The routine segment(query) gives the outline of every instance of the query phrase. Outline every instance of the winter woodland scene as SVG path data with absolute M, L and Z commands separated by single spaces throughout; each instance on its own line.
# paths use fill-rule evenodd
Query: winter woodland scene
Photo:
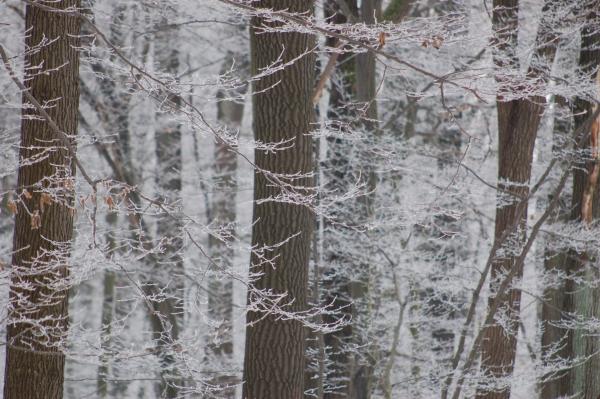
M 0 0 L 0 396 L 7 399 L 161 398 L 324 399 L 523 399 L 600 399 L 600 0 Z

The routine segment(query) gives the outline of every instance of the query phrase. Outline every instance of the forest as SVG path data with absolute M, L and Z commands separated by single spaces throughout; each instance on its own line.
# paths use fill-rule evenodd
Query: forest
M 600 391 L 600 0 L 0 0 L 0 397 L 7 399 L 127 399 L 132 398 L 305 399 L 599 399 Z

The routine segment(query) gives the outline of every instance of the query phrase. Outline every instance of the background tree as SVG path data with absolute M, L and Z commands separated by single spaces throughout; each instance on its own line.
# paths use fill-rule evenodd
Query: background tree
M 522 98 L 510 99 L 509 97 L 514 91 L 508 79 L 504 77 L 503 73 L 495 75 L 500 87 L 497 98 L 498 118 L 498 186 L 511 195 L 511 199 L 499 199 L 496 213 L 494 247 L 499 248 L 506 247 L 507 243 L 512 247 L 519 248 L 519 243 L 523 242 L 526 226 L 529 189 L 528 187 L 531 174 L 533 150 L 538 128 L 544 109 L 545 99 L 539 94 Z M 515 262 L 516 257 L 509 252 L 504 254 L 494 254 L 495 259 L 492 265 L 490 307 L 494 301 L 502 301 L 505 322 L 486 326 L 481 355 L 483 372 L 486 376 L 493 377 L 490 387 L 484 387 L 478 390 L 477 398 L 508 398 L 511 390 L 499 379 L 512 373 L 515 361 L 521 291 L 511 289 L 507 294 L 494 292 L 500 283 L 512 269 L 523 267 Z M 518 19 L 519 1 L 494 1 L 493 23 L 497 44 L 494 62 L 498 68 L 519 68 L 520 63 L 516 51 L 519 24 Z M 556 50 L 556 33 L 542 21 L 538 32 L 536 52 L 527 71 L 527 77 L 539 79 L 541 86 L 547 81 Z M 553 6 L 549 1 L 545 6 L 543 12 L 550 13 Z M 514 274 L 517 280 L 523 273 L 520 269 Z
M 234 340 L 233 309 L 234 305 L 233 280 L 230 274 L 223 271 L 232 271 L 235 264 L 234 240 L 236 235 L 238 178 L 237 174 L 238 164 L 238 155 L 228 142 L 227 138 L 217 138 L 214 145 L 213 182 L 209 213 L 209 221 L 215 225 L 216 233 L 209 235 L 209 247 L 215 264 L 210 271 L 208 308 L 210 319 L 217 325 L 215 334 L 209 335 L 208 356 L 210 364 L 217 370 L 224 370 L 225 378 L 217 378 L 214 384 L 226 386 L 225 391 L 219 394 L 232 398 L 235 394 L 234 385 L 240 381 L 230 372 L 234 367 Z M 244 83 L 230 87 L 224 87 L 217 94 L 217 120 L 228 128 L 232 135 L 239 137 L 245 110 L 245 95 L 249 85 Z M 243 47 L 233 49 L 227 53 L 221 68 L 221 76 L 226 76 L 233 71 L 237 71 L 243 77 L 249 76 L 249 59 Z M 240 25 L 227 30 L 242 43 L 247 43 L 247 39 L 243 37 L 241 30 L 246 25 Z
M 161 215 L 157 223 L 157 234 L 162 241 L 162 253 L 156 256 L 157 263 L 152 266 L 151 284 L 156 284 L 163 298 L 156 300 L 155 309 L 156 315 L 151 316 L 155 338 L 161 351 L 162 382 L 158 388 L 157 394 L 166 398 L 175 398 L 179 396 L 179 388 L 184 382 L 176 376 L 179 374 L 171 352 L 177 343 L 184 326 L 184 268 L 182 256 L 183 238 L 181 218 L 176 214 Z M 182 204 L 181 192 L 182 188 L 182 142 L 180 122 L 173 118 L 172 113 L 180 104 L 179 99 L 171 94 L 167 94 L 162 107 L 156 114 L 156 129 L 155 133 L 157 168 L 157 188 L 162 201 L 176 211 Z M 177 50 L 178 28 L 169 26 L 170 21 L 174 21 L 179 14 L 167 5 L 157 25 L 154 43 L 154 53 L 158 70 L 166 75 L 168 80 L 179 75 L 179 51 Z M 172 80 L 173 91 L 177 92 L 178 80 Z
M 560 302 L 554 302 L 555 326 L 562 333 L 546 344 L 563 348 L 558 352 L 562 357 L 562 361 L 571 362 L 572 368 L 569 372 L 563 372 L 561 377 L 546 384 L 549 398 L 554 389 L 559 395 L 579 395 L 583 398 L 594 398 L 600 395 L 600 383 L 593 370 L 597 369 L 600 361 L 597 354 L 599 342 L 597 338 L 589 335 L 589 328 L 582 321 L 599 317 L 599 303 L 596 273 L 591 265 L 597 257 L 593 249 L 571 249 L 557 259 L 567 276 L 563 284 L 564 292 Z M 595 112 L 597 105 L 587 97 L 579 96 L 574 102 L 575 153 L 577 157 L 573 170 L 573 182 L 570 219 L 586 231 L 598 216 L 597 180 L 598 176 L 597 143 L 600 130 L 598 118 L 590 124 L 588 120 Z M 592 87 L 598 85 L 597 72 L 600 65 L 600 51 L 594 47 L 599 39 L 597 27 L 599 20 L 597 0 L 580 4 L 577 12 L 585 21 L 581 29 L 581 43 L 579 57 L 579 64 L 582 73 Z M 577 359 L 587 359 L 581 364 L 577 364 Z M 574 322 L 574 328 L 563 328 Z

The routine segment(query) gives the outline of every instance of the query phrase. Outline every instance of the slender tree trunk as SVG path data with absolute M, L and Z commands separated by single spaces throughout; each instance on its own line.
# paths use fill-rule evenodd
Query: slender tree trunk
M 103 300 L 101 317 L 101 335 L 100 340 L 101 352 L 98 369 L 97 390 L 99 397 L 104 398 L 109 396 L 109 390 L 114 396 L 125 395 L 127 384 L 124 380 L 114 384 L 109 383 L 109 376 L 116 371 L 111 365 L 110 358 L 107 354 L 111 349 L 113 326 L 115 314 L 124 304 L 116 299 L 116 285 L 125 284 L 121 277 L 112 270 L 105 270 L 103 280 Z M 129 150 L 129 111 L 130 95 L 123 86 L 119 88 L 117 82 L 123 84 L 122 80 L 110 78 L 100 60 L 91 64 L 92 71 L 104 78 L 98 81 L 103 98 L 103 103 L 109 107 L 99 117 L 106 132 L 115 131 L 119 142 L 114 144 L 121 147 L 123 151 L 115 151 L 115 155 L 127 154 L 121 157 L 116 157 L 119 163 L 130 165 Z M 127 20 L 128 4 L 120 4 L 115 7 L 110 27 L 110 40 L 112 44 L 120 48 L 125 45 L 126 30 L 124 26 Z M 86 85 L 82 82 L 82 98 L 89 102 L 92 108 L 99 108 L 99 102 L 94 98 L 95 94 L 86 89 Z M 118 246 L 117 238 L 113 232 L 108 232 L 106 238 L 111 254 Z M 116 230 L 120 219 L 116 213 L 111 213 L 106 216 L 106 222 Z M 85 24 L 82 28 L 83 37 L 90 41 L 94 34 Z M 121 315 L 125 315 L 129 310 L 124 312 L 120 310 Z M 110 60 L 115 61 L 114 54 Z
M 494 247 L 498 246 L 506 251 L 504 255 L 495 254 L 495 259 L 492 265 L 490 287 L 491 292 L 489 300 L 490 306 L 495 299 L 495 291 L 506 275 L 515 267 L 515 262 L 525 237 L 529 188 L 535 139 L 544 108 L 545 98 L 538 96 L 515 99 L 506 99 L 515 89 L 505 77 L 506 68 L 518 69 L 518 61 L 516 53 L 518 22 L 518 0 L 494 0 L 493 25 L 495 36 L 494 63 L 503 72 L 495 77 L 499 84 L 497 99 L 498 137 L 498 186 L 511 195 L 500 193 L 496 210 Z M 521 293 L 520 289 L 511 289 L 501 299 L 502 303 L 500 307 L 504 312 L 505 325 L 495 324 L 484 326 L 485 333 L 481 349 L 481 365 L 483 375 L 491 380 L 492 388 L 480 387 L 477 391 L 477 399 L 508 399 L 510 395 L 510 386 L 505 380 L 512 375 L 515 360 L 520 307 Z M 527 77 L 531 79 L 539 78 L 543 83 L 555 54 L 555 39 L 542 20 L 536 41 L 536 61 L 541 63 L 529 66 Z M 517 270 L 514 281 L 518 281 L 522 275 L 522 270 Z M 548 13 L 548 2 L 544 7 L 544 14 Z
M 316 399 L 323 399 L 324 394 L 325 374 L 325 344 L 323 332 L 310 330 L 307 336 L 305 382 L 305 395 L 310 396 Z M 309 281 L 310 289 L 309 288 L 310 305 L 317 306 L 321 303 L 322 277 L 322 232 L 323 220 L 322 216 L 317 214 L 315 217 L 314 231 L 311 250 L 312 260 L 312 268 Z M 320 163 L 320 155 L 321 139 L 317 138 L 314 143 L 314 183 L 315 187 L 319 187 L 321 178 Z M 316 192 L 316 206 L 320 206 L 321 200 L 320 193 Z M 323 318 L 320 314 L 315 317 L 315 323 L 323 323 Z M 318 105 L 315 111 L 318 114 Z
M 103 285 L 103 298 L 101 318 L 101 347 L 100 364 L 98 367 L 98 372 L 97 391 L 100 398 L 107 398 L 109 388 L 108 379 L 110 371 L 110 361 L 109 357 L 106 353 L 111 340 L 112 327 L 115 303 L 115 273 L 109 269 L 104 272 Z M 113 251 L 115 247 L 115 238 L 109 235 L 109 250 Z M 108 224 L 114 225 L 111 219 Z M 115 220 L 117 215 L 111 215 Z
M 152 302 L 154 313 L 150 316 L 155 341 L 158 347 L 161 366 L 161 382 L 158 387 L 159 396 L 170 399 L 178 397 L 182 380 L 178 376 L 179 372 L 173 348 L 177 343 L 183 324 L 183 298 L 184 284 L 183 280 L 184 268 L 182 254 L 183 247 L 182 228 L 177 212 L 173 209 L 172 214 L 162 214 L 157 224 L 157 238 L 164 242 L 162 252 L 155 257 L 151 279 L 162 298 Z M 159 195 L 168 206 L 181 207 L 181 173 L 182 169 L 181 128 L 178 121 L 174 121 L 169 108 L 179 105 L 179 98 L 169 96 L 166 100 L 164 108 L 156 112 L 156 129 L 155 133 L 158 174 L 156 181 Z M 154 56 L 160 72 L 168 74 L 167 79 L 176 79 L 179 68 L 179 53 L 177 49 L 177 28 L 160 28 L 155 36 Z M 168 14 L 160 20 L 163 27 L 174 20 L 175 13 L 164 11 Z
M 212 331 L 209 337 L 212 341 L 208 346 L 208 360 L 220 375 L 213 383 L 223 388 L 218 397 L 234 398 L 237 376 L 231 374 L 230 370 L 234 368 L 233 361 L 233 281 L 223 270 L 233 270 L 234 250 L 231 245 L 235 233 L 237 186 L 237 155 L 224 140 L 218 139 L 215 144 L 213 165 L 214 193 L 212 197 L 210 217 L 213 224 L 219 228 L 220 237 L 210 234 L 209 239 L 210 255 L 218 264 L 220 268 L 213 268 L 210 272 L 208 285 L 209 289 L 208 308 L 209 315 L 212 321 L 219 324 L 216 335 Z M 221 90 L 218 94 L 217 117 L 220 122 L 234 131 L 241 127 L 244 109 L 243 96 L 246 92 L 248 86 L 242 86 L 233 91 Z M 247 57 L 242 54 L 229 54 L 223 65 L 222 74 L 227 71 L 236 64 L 246 76 L 249 65 Z
M 271 152 L 255 150 L 255 162 L 259 170 L 255 170 L 254 207 L 252 240 L 253 250 L 250 273 L 261 273 L 253 284 L 256 289 L 278 295 L 286 294 L 285 312 L 298 312 L 306 309 L 309 259 L 314 216 L 310 209 L 304 205 L 277 201 L 260 201 L 284 194 L 283 188 L 272 182 L 271 174 L 304 175 L 296 178 L 278 177 L 291 186 L 284 190 L 296 190 L 300 195 L 309 194 L 313 183 L 310 175 L 313 165 L 313 140 L 309 134 L 313 117 L 312 93 L 314 84 L 315 57 L 313 53 L 301 55 L 315 46 L 315 39 L 310 35 L 292 32 L 282 33 L 259 33 L 261 24 L 274 24 L 254 17 L 251 28 L 251 53 L 253 74 L 271 64 L 281 55 L 284 63 L 301 56 L 297 61 L 280 71 L 261 78 L 255 83 L 254 91 L 261 94 L 253 95 L 254 137 L 261 142 L 271 143 L 292 139 L 294 144 L 286 149 Z M 284 319 L 268 313 L 250 311 L 247 316 L 246 347 L 244 363 L 243 399 L 283 398 L 299 399 L 304 397 L 304 375 L 305 329 L 301 321 Z M 256 2 L 256 6 L 306 14 L 313 12 L 312 0 L 263 0 Z M 256 294 L 250 291 L 248 297 L 249 305 L 257 300 Z M 266 250 L 261 255 L 257 251 L 266 246 Z
M 322 316 L 325 323 L 334 323 L 339 317 L 349 321 L 352 316 L 350 278 L 351 272 L 347 267 L 351 260 L 338 250 L 340 243 L 339 227 L 332 223 L 328 219 L 324 219 L 323 236 L 323 254 L 323 305 L 332 305 L 335 314 Z M 325 350 L 325 373 L 323 387 L 323 399 L 347 398 L 351 378 L 350 371 L 351 356 L 349 348 L 353 334 L 353 324 L 349 323 L 340 329 L 323 335 Z M 335 72 L 332 77 L 329 101 L 328 118 L 335 121 L 333 128 L 345 133 L 356 116 L 348 104 L 355 99 L 356 59 L 351 53 L 343 53 L 338 58 Z M 341 195 L 348 191 L 348 182 L 351 177 L 350 159 L 352 155 L 352 145 L 345 138 L 329 136 L 327 140 L 327 151 L 326 158 L 321 164 L 326 192 L 332 195 Z M 344 24 L 358 16 L 359 11 L 355 0 L 344 0 L 352 16 L 345 16 L 334 0 L 326 2 L 325 17 L 333 23 Z M 349 216 L 341 209 L 330 210 L 334 219 L 340 223 L 348 222 Z M 328 39 L 328 46 L 335 47 L 338 42 L 334 39 Z
M 370 397 L 373 368 L 372 344 L 367 342 L 367 328 L 371 323 L 370 287 L 372 278 L 370 264 L 358 264 L 339 250 L 340 242 L 348 236 L 355 240 L 358 233 L 350 230 L 339 232 L 340 227 L 326 222 L 324 227 L 325 253 L 324 294 L 323 303 L 334 305 L 337 315 L 324 317 L 324 321 L 331 322 L 342 317 L 351 322 L 340 330 L 324 335 L 324 342 L 327 353 L 327 373 L 324 385 L 324 398 L 366 398 Z M 350 127 L 375 133 L 377 128 L 377 109 L 375 99 L 375 55 L 368 52 L 355 55 L 343 53 L 338 59 L 337 85 L 333 85 L 330 94 L 330 118 L 338 121 L 340 130 L 344 131 Z M 323 163 L 323 172 L 327 190 L 334 195 L 341 195 L 348 190 L 353 173 L 366 177 L 367 193 L 356 201 L 356 215 L 342 209 L 333 212 L 333 216 L 341 223 L 354 223 L 358 214 L 361 222 L 368 222 L 373 210 L 373 191 L 375 187 L 375 177 L 369 157 L 364 151 L 360 152 L 357 166 L 351 165 L 352 145 L 343 138 L 331 137 L 327 140 L 328 147 L 327 158 Z M 347 0 L 345 10 L 353 15 L 344 15 L 335 1 L 327 2 L 326 17 L 337 23 L 359 20 L 367 24 L 374 24 L 377 8 L 376 1 L 363 1 L 359 8 L 356 0 Z M 359 103 L 358 109 L 351 109 L 351 102 Z M 328 45 L 335 46 L 336 42 L 330 41 Z
M 570 300 L 566 287 L 566 281 L 559 281 L 558 286 L 544 287 L 544 298 L 541 315 L 542 326 L 541 349 L 543 354 L 541 359 L 547 359 L 549 364 L 544 364 L 550 367 L 552 363 L 569 358 L 570 347 L 568 330 L 555 325 L 563 318 L 563 309 L 573 307 L 568 305 L 566 301 Z M 555 102 L 555 111 L 553 141 L 553 146 L 558 149 L 561 142 L 565 142 L 566 137 L 570 134 L 572 128 L 570 104 L 563 98 L 557 98 Z M 570 391 L 570 372 L 564 371 L 556 375 L 554 372 L 544 378 L 541 384 L 540 399 L 553 399 L 568 395 Z M 553 275 L 566 272 L 567 254 L 563 251 L 558 251 L 552 247 L 555 241 L 554 237 L 548 237 L 544 251 L 544 272 Z M 569 217 L 567 206 L 561 206 L 554 217 L 558 221 L 566 221 Z M 552 198 L 547 198 L 549 203 Z
M 374 339 L 368 335 L 372 322 L 372 312 L 371 287 L 373 283 L 374 269 L 370 263 L 358 264 L 357 275 L 351 283 L 352 308 L 354 333 L 352 340 L 357 349 L 354 353 L 350 369 L 351 377 L 349 388 L 349 399 L 369 399 L 371 395 L 375 362 L 377 357 Z M 356 54 L 356 98 L 363 109 L 361 127 L 367 134 L 366 142 L 370 149 L 378 135 L 378 117 L 376 97 L 376 61 L 375 54 L 370 52 Z M 373 158 L 367 148 L 359 154 L 360 174 L 366 178 L 367 193 L 358 198 L 358 207 L 362 221 L 365 225 L 370 222 L 373 216 L 376 184 L 377 180 Z M 367 25 L 375 25 L 375 18 L 379 15 L 378 0 L 362 0 L 360 4 L 360 20 Z
M 51 399 L 62 398 L 63 390 L 65 357 L 62 348 L 67 330 L 68 310 L 67 260 L 69 256 L 73 230 L 73 191 L 75 168 L 73 156 L 47 122 L 38 117 L 28 118 L 38 112 L 27 108 L 23 112 L 21 131 L 20 164 L 18 174 L 19 198 L 15 223 L 7 337 L 4 395 L 6 399 L 46 398 Z M 77 134 L 79 91 L 79 56 L 75 49 L 79 46 L 80 20 L 74 17 L 42 10 L 29 4 L 26 11 L 27 52 L 25 58 L 25 84 L 29 92 L 41 104 L 51 100 L 54 105 L 45 110 L 62 131 L 69 135 Z M 59 10 L 79 6 L 79 1 L 67 0 L 51 4 Z M 40 66 L 51 73 L 45 74 L 27 68 Z M 44 152 L 48 155 L 29 163 Z M 35 49 L 44 40 L 50 43 Z M 23 104 L 30 104 L 24 95 Z

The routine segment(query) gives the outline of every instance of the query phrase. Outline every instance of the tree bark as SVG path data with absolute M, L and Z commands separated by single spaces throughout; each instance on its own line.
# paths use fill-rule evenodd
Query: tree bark
M 498 246 L 506 252 L 501 256 L 497 250 L 491 271 L 489 307 L 494 302 L 496 289 L 505 277 L 515 267 L 515 262 L 525 238 L 529 187 L 533 157 L 533 150 L 538 128 L 545 105 L 545 98 L 540 96 L 512 99 L 506 97 L 516 94 L 517 88 L 505 77 L 509 70 L 517 70 L 519 64 L 516 52 L 518 25 L 518 0 L 494 0 L 493 27 L 495 35 L 494 62 L 499 72 L 496 76 L 499 87 L 497 97 L 498 145 L 498 186 L 512 195 L 508 197 L 500 192 L 496 210 L 494 247 Z M 499 307 L 504 310 L 505 325 L 495 324 L 484 326 L 485 333 L 481 349 L 481 366 L 483 374 L 491 385 L 478 387 L 476 398 L 481 399 L 509 399 L 511 386 L 505 380 L 512 375 L 515 360 L 521 296 L 520 289 L 510 289 Z M 542 20 L 536 41 L 536 52 L 527 72 L 528 84 L 536 79 L 544 83 L 555 53 L 555 39 Z M 522 275 L 522 270 L 517 270 L 513 281 L 518 281 Z M 548 1 L 544 7 L 544 16 L 548 11 Z
M 584 230 L 589 229 L 591 224 L 600 216 L 600 202 L 598 193 L 598 176 L 600 172 L 600 158 L 598 154 L 598 141 L 600 137 L 600 117 L 591 124 L 591 129 L 581 133 L 587 136 L 583 146 L 576 149 L 581 159 L 573 169 L 573 187 L 571 220 L 580 222 Z M 600 319 L 600 297 L 598 283 L 600 276 L 596 267 L 598 255 L 596 251 L 581 251 L 571 250 L 566 265 L 568 278 L 565 293 L 567 297 L 563 307 L 564 316 L 585 321 Z M 600 365 L 600 344 L 594 328 L 584 327 L 570 330 L 567 335 L 567 359 L 586 358 L 585 362 L 574 365 L 569 376 L 569 394 L 584 399 L 597 399 L 600 395 L 600 379 L 598 372 Z M 582 39 L 579 64 L 584 74 L 588 74 L 590 84 L 600 87 L 599 75 L 596 70 L 600 64 L 600 50 L 597 46 L 600 39 L 598 28 L 600 2 L 593 0 L 582 5 L 582 11 L 587 12 L 585 24 L 581 32 Z M 588 117 L 595 112 L 597 104 L 585 98 L 578 98 L 575 103 L 575 129 L 583 125 Z
M 313 140 L 309 134 L 313 117 L 312 93 L 314 85 L 315 58 L 313 53 L 302 54 L 313 49 L 315 41 L 311 35 L 292 32 L 264 33 L 260 28 L 263 24 L 273 27 L 273 23 L 254 17 L 251 27 L 251 56 L 253 73 L 272 64 L 281 54 L 284 64 L 300 56 L 294 63 L 279 71 L 260 78 L 254 85 L 253 110 L 255 138 L 261 142 L 270 143 L 293 139 L 289 148 L 272 152 L 255 150 L 255 176 L 252 242 L 254 250 L 251 259 L 250 271 L 261 275 L 252 283 L 256 289 L 275 294 L 286 294 L 285 312 L 298 312 L 306 309 L 309 260 L 314 214 L 306 205 L 276 201 L 260 201 L 282 195 L 282 187 L 272 182 L 270 177 L 273 173 L 288 184 L 301 195 L 309 194 L 312 186 Z M 303 399 L 305 328 L 300 320 L 285 320 L 265 311 L 250 311 L 247 316 L 246 345 L 244 364 L 243 399 L 285 398 L 290 399 Z M 311 0 L 263 0 L 256 2 L 255 6 L 309 15 L 314 8 Z M 300 174 L 304 177 L 290 179 L 279 174 Z M 249 305 L 257 299 L 251 290 L 248 296 Z M 275 245 L 260 255 L 257 251 L 261 248 Z M 264 261 L 271 258 L 273 264 Z
M 570 300 L 566 287 L 566 281 L 559 281 L 558 286 L 544 287 L 544 299 L 541 312 L 542 334 L 541 341 L 542 359 L 546 360 L 544 365 L 551 368 L 554 362 L 559 362 L 569 357 L 570 345 L 568 341 L 568 330 L 555 325 L 563 318 L 561 309 L 570 308 L 566 301 Z M 553 138 L 553 147 L 559 148 L 558 143 L 564 142 L 566 138 L 571 133 L 573 126 L 570 105 L 564 98 L 556 98 L 555 103 L 555 112 Z M 570 391 L 570 376 L 568 371 L 562 371 L 557 374 L 553 372 L 542 379 L 541 386 L 540 399 L 554 399 L 562 396 L 567 397 Z M 566 272 L 567 252 L 553 249 L 556 239 L 550 235 L 547 239 L 543 257 L 544 271 L 549 274 L 554 274 Z M 554 217 L 558 222 L 569 220 L 569 211 L 563 200 Z M 548 198 L 548 204 L 553 198 Z
M 42 120 L 32 108 L 24 108 L 21 129 L 20 164 L 18 174 L 19 197 L 14 234 L 8 321 L 4 395 L 5 399 L 62 398 L 63 390 L 65 356 L 62 350 L 68 326 L 68 272 L 67 263 L 73 231 L 73 207 L 75 164 L 73 156 L 47 122 Z M 42 104 L 51 101 L 53 106 L 45 108 L 47 112 L 61 130 L 69 136 L 77 133 L 79 90 L 79 57 L 76 49 L 79 45 L 80 18 L 43 10 L 33 5 L 26 5 L 26 27 L 25 84 L 31 94 Z M 54 8 L 63 9 L 80 6 L 77 0 L 66 0 L 52 4 Z M 49 74 L 45 74 L 34 68 L 40 65 Z M 44 40 L 50 41 L 36 48 Z M 23 105 L 30 103 L 23 97 Z

